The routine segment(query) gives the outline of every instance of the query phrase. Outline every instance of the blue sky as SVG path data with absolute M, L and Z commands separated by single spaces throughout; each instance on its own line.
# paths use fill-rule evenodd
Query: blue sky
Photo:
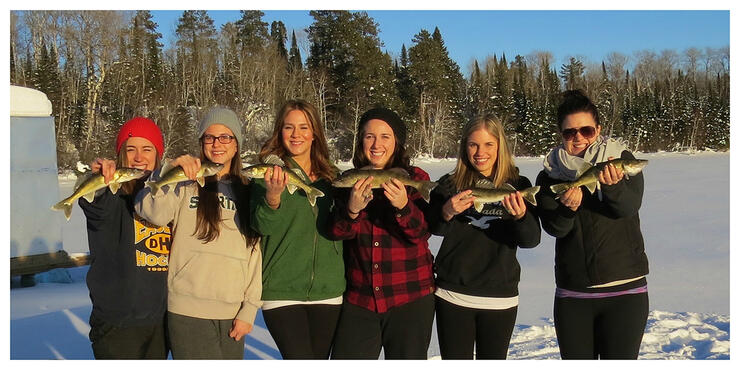
M 403 43 L 408 49 L 412 44 L 412 37 L 423 28 L 433 32 L 434 26 L 439 27 L 451 57 L 457 62 L 466 76 L 474 57 L 480 62 L 489 55 L 505 53 L 509 61 L 517 54 L 526 55 L 539 50 L 552 52 L 555 66 L 563 64 L 569 56 L 583 56 L 587 61 L 598 63 L 610 52 L 615 51 L 631 56 L 635 51 L 648 49 L 657 53 L 665 49 L 672 49 L 680 54 L 689 47 L 714 48 L 729 46 L 730 11 L 726 10 L 713 11 L 703 10 L 684 11 L 680 10 L 637 11 L 617 10 L 599 11 L 571 10 L 525 11 L 503 10 L 390 10 L 372 10 L 367 12 L 379 24 L 380 34 L 385 50 L 395 57 L 399 55 Z M 265 11 L 264 19 L 268 24 L 275 20 L 283 20 L 290 33 L 294 28 L 298 34 L 313 22 L 307 10 L 289 11 L 285 10 Z M 175 26 L 182 10 L 152 11 L 166 44 L 173 39 Z M 239 17 L 239 11 L 217 10 L 208 12 L 218 27 L 225 22 L 236 21 Z

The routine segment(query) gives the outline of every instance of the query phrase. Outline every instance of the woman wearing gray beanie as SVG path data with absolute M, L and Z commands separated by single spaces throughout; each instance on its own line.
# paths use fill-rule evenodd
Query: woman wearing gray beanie
M 244 338 L 252 329 L 256 314 L 261 305 L 261 253 L 258 245 L 259 237 L 249 227 L 248 187 L 240 175 L 241 167 L 239 149 L 242 139 L 241 122 L 232 110 L 224 108 L 213 108 L 202 119 L 199 126 L 200 158 L 184 154 L 168 164 L 172 167 L 181 166 L 188 178 L 195 179 L 198 171 L 205 160 L 224 166 L 214 177 L 208 177 L 203 188 L 193 181 L 181 182 L 167 191 L 160 191 L 154 196 L 148 187 L 137 195 L 136 212 L 155 225 L 165 225 L 172 222 L 172 240 L 168 276 L 168 330 L 173 359 L 242 359 L 244 355 Z M 151 175 L 155 180 L 159 178 L 159 171 Z

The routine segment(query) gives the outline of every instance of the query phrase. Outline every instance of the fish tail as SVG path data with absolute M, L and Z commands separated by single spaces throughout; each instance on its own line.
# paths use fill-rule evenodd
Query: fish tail
M 558 195 L 560 195 L 565 192 L 572 187 L 572 184 L 568 182 L 564 182 L 566 183 L 562 183 L 551 185 L 550 188 L 552 192 Z
M 535 186 L 531 188 L 533 190 L 523 194 L 523 198 L 531 204 L 535 206 L 537 206 L 537 202 L 535 196 L 539 191 L 540 187 L 541 186 Z
M 68 200 L 70 198 L 63 200 L 56 204 L 51 207 L 52 210 L 59 210 L 63 211 L 67 220 L 71 219 L 71 214 L 73 206 L 72 202 Z
M 152 195 L 156 195 L 158 192 L 160 188 L 160 186 L 154 181 L 146 181 L 144 186 L 148 186 L 151 190 Z
M 437 183 L 435 182 L 428 181 L 424 181 L 419 188 L 419 192 L 425 201 L 428 203 L 430 202 L 430 194 L 433 189 L 437 186 Z
M 315 206 L 317 198 L 319 197 L 323 197 L 325 194 L 321 191 L 318 189 L 309 186 L 308 189 L 309 189 L 306 194 L 308 199 L 311 206 Z

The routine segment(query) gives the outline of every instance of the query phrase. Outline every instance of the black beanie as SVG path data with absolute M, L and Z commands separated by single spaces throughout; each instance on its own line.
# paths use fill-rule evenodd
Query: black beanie
M 407 129 L 406 126 L 398 115 L 392 110 L 385 108 L 374 108 L 365 112 L 360 118 L 358 126 L 358 132 L 360 132 L 364 126 L 369 120 L 376 119 L 384 121 L 391 127 L 396 138 L 401 147 L 405 147 L 406 133 Z

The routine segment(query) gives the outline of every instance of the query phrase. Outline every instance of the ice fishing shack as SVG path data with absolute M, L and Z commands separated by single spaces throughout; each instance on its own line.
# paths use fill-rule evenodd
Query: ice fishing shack
M 58 201 L 60 194 L 59 190 L 55 133 L 55 127 L 51 103 L 44 93 L 30 88 L 10 86 L 10 268 L 11 276 L 22 275 L 21 285 L 28 286 L 34 284 L 34 274 L 60 267 L 70 267 L 78 264 L 63 250 L 62 237 L 62 218 L 58 213 L 51 210 L 50 206 Z

